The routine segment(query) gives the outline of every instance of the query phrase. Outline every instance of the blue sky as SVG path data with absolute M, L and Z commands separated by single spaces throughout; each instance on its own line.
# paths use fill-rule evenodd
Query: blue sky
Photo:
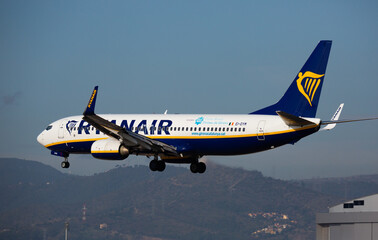
M 61 118 L 82 113 L 94 85 L 100 85 L 96 109 L 98 113 L 163 113 L 167 108 L 170 113 L 216 113 L 244 114 L 271 104 L 281 97 L 319 40 L 325 39 L 334 40 L 317 116 L 328 121 L 341 102 L 345 103 L 342 118 L 378 116 L 378 99 L 376 75 L 378 48 L 378 14 L 378 3 L 374 1 L 297 1 L 287 3 L 280 1 L 0 1 L 0 100 L 1 118 L 0 157 L 16 157 L 41 161 L 59 168 L 61 159 L 53 156 L 36 142 L 36 137 L 49 123 Z M 341 176 L 378 173 L 378 121 L 339 125 L 331 132 L 322 132 L 302 140 L 294 146 L 286 146 L 268 152 L 236 157 L 207 157 L 213 161 L 231 166 L 261 170 L 264 174 L 280 178 L 296 178 Z M 117 163 L 97 160 L 87 156 L 72 156 L 70 172 L 84 174 L 107 170 L 117 164 L 147 164 L 147 160 L 142 157 L 136 157 Z

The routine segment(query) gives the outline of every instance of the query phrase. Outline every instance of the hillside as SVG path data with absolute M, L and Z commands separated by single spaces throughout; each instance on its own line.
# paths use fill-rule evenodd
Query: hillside
M 63 238 L 64 222 L 69 218 L 70 226 L 69 234 L 74 239 L 237 239 L 315 239 L 315 213 L 326 210 L 328 206 L 339 203 L 341 198 L 309 189 L 303 184 L 278 180 L 262 176 L 261 172 L 230 168 L 208 163 L 208 171 L 204 175 L 193 174 L 185 168 L 168 166 L 164 173 L 150 172 L 146 166 L 117 168 L 107 172 L 86 177 L 63 174 L 52 168 L 36 162 L 14 159 L 0 159 L 0 193 L 2 197 L 0 208 L 0 239 L 52 239 Z M 82 221 L 82 207 L 86 204 L 86 221 Z
M 297 184 L 302 187 L 326 194 L 332 196 L 340 198 L 347 201 L 353 199 L 364 196 L 375 194 L 378 192 L 378 174 L 373 175 L 369 175 L 355 176 L 339 178 L 318 178 L 301 180 L 291 181 Z

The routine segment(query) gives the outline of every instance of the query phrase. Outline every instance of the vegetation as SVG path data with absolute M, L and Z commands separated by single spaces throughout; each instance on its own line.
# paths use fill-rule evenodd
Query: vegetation
M 52 168 L 37 162 L 14 159 L 0 159 L 0 235 L 0 239 L 63 239 L 65 222 L 70 221 L 69 234 L 71 239 L 126 239 L 130 240 L 189 239 L 315 239 L 315 213 L 327 211 L 327 207 L 340 203 L 344 197 L 326 191 L 320 192 L 313 188 L 309 182 L 288 182 L 265 177 L 259 172 L 225 167 L 209 163 L 207 172 L 203 175 L 193 174 L 187 169 L 169 166 L 164 173 L 150 172 L 146 166 L 130 167 L 120 167 L 104 173 L 84 177 L 64 174 Z M 86 221 L 82 220 L 82 208 L 86 203 Z

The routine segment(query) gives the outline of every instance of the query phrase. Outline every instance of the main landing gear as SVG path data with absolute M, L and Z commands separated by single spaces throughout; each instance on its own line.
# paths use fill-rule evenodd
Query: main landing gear
M 165 170 L 166 166 L 166 163 L 162 160 L 158 160 L 158 158 L 156 155 L 152 161 L 150 161 L 149 167 L 151 171 L 157 171 L 161 172 Z M 192 161 L 190 165 L 190 169 L 192 173 L 199 173 L 201 174 L 205 172 L 206 170 L 206 164 L 202 162 L 199 162 L 198 159 L 196 159 Z M 177 161 L 176 163 L 178 163 Z
M 197 162 L 199 161 L 191 163 L 190 168 L 191 172 L 194 173 L 199 173 L 201 174 L 205 172 L 206 170 L 206 164 L 202 162 Z
M 157 156 L 156 158 L 155 156 L 154 160 L 151 161 L 149 165 L 150 170 L 153 171 L 157 171 L 161 172 L 165 170 L 166 166 L 165 162 L 161 160 L 158 160 Z

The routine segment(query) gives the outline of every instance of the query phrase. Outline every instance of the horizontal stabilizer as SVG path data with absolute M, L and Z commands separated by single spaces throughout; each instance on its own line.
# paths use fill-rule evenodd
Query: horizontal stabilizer
M 276 112 L 288 126 L 299 126 L 312 125 L 316 123 L 307 120 L 282 111 L 276 111 Z
M 322 122 L 322 125 L 333 124 L 343 123 L 356 122 L 361 121 L 374 120 L 378 120 L 378 117 L 373 117 L 375 118 L 370 118 L 358 119 L 346 120 L 330 121 L 326 121 Z

